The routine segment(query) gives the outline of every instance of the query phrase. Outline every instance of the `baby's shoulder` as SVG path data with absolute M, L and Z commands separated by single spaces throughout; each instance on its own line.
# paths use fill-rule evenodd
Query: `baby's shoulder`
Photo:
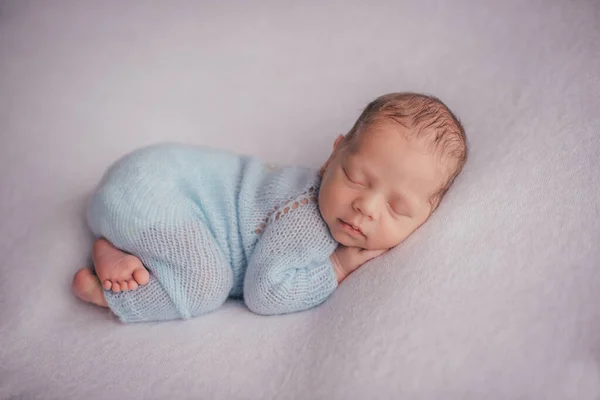
M 318 186 L 309 186 L 299 193 L 290 197 L 273 208 L 257 232 L 261 234 L 267 225 L 277 225 L 282 229 L 291 230 L 295 230 L 310 234 L 320 231 L 326 230 L 326 225 L 321 216 L 318 205 Z
M 276 221 L 290 216 L 296 214 L 296 216 L 311 214 L 318 210 L 318 185 L 314 184 L 307 187 L 300 193 L 283 201 L 280 205 L 276 206 L 274 211 L 272 214 L 272 219 Z

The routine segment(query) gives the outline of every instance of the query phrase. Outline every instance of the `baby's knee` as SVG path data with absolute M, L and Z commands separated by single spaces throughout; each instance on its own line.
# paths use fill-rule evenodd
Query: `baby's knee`
M 197 290 L 198 294 L 189 306 L 190 314 L 194 316 L 210 312 L 220 307 L 228 298 L 233 286 L 233 272 L 227 265 L 221 268 L 212 270 L 204 276 L 203 280 L 198 282 Z

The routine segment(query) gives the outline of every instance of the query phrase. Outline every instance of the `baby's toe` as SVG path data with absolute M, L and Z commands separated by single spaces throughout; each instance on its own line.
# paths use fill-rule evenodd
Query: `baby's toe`
M 106 290 L 111 290 L 112 286 L 112 282 L 109 280 L 105 280 L 103 283 L 103 288 Z
M 121 291 L 119 283 L 115 282 L 113 283 L 112 284 L 112 291 L 116 293 L 117 293 Z
M 123 282 L 119 282 L 119 284 L 122 292 L 123 291 L 128 291 L 129 289 L 127 281 L 121 281 Z
M 129 290 L 136 290 L 138 287 L 138 285 L 136 281 L 132 280 L 130 281 L 128 281 L 128 286 Z
M 136 282 L 140 285 L 144 285 L 148 283 L 149 279 L 149 272 L 144 268 L 137 268 L 133 273 L 133 277 Z

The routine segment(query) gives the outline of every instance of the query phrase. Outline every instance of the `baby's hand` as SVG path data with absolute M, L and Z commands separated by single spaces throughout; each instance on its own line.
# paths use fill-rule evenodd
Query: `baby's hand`
M 357 247 L 348 247 L 340 245 L 330 257 L 337 277 L 338 283 L 342 281 L 351 273 L 366 262 L 386 252 L 388 250 L 368 250 Z

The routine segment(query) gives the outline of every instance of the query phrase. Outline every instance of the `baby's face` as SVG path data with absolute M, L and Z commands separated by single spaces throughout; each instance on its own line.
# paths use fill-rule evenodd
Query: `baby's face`
M 436 156 L 429 153 L 428 142 L 421 140 L 407 140 L 401 130 L 406 129 L 392 122 L 382 122 L 364 132 L 351 144 L 340 147 L 341 135 L 336 141 L 332 155 L 326 163 L 319 195 L 319 207 L 322 215 L 336 241 L 346 246 L 368 249 L 389 249 L 400 243 L 426 221 L 433 211 L 430 202 L 431 197 L 438 191 L 447 175 L 447 171 Z

